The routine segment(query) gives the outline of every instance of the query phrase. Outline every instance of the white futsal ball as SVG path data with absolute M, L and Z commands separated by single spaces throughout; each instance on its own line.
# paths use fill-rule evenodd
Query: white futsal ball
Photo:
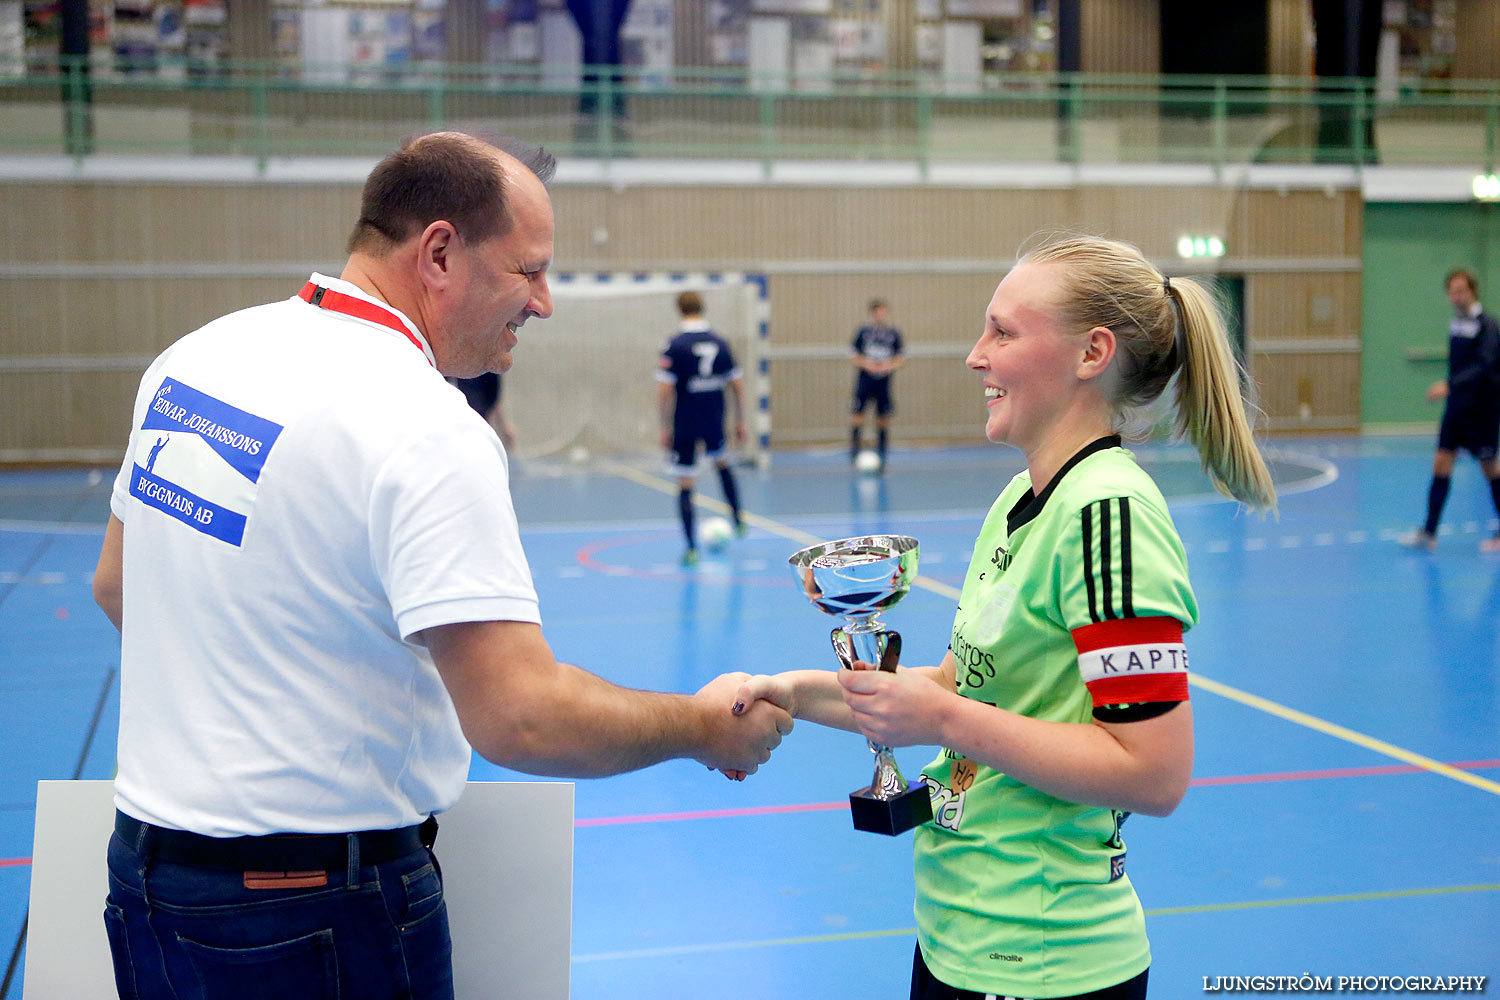
M 876 452 L 871 450 L 863 450 L 858 453 L 855 460 L 855 466 L 858 471 L 865 473 L 879 472 L 882 463 L 880 455 Z
M 710 517 L 701 520 L 698 531 L 699 542 L 702 547 L 710 551 L 719 551 L 725 548 L 733 536 L 733 528 L 730 522 L 722 517 Z

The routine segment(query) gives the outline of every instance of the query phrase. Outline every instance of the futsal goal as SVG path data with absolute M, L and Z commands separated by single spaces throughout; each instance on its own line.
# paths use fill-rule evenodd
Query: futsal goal
M 743 377 L 748 442 L 742 455 L 763 462 L 769 442 L 769 391 L 765 349 L 770 309 L 763 275 L 732 272 L 686 273 L 600 272 L 596 273 L 556 273 L 550 279 L 554 310 L 552 318 L 527 324 L 520 332 L 512 377 L 504 379 L 502 407 L 517 433 L 514 450 L 518 457 L 638 456 L 660 452 L 655 375 L 665 342 L 678 330 L 677 295 L 692 290 L 703 299 L 705 321 L 728 341 Z

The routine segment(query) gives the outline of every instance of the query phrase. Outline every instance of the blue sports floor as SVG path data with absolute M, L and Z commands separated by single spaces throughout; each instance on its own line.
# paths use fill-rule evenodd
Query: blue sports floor
M 1197 737 L 1195 787 L 1170 819 L 1132 818 L 1125 828 L 1131 874 L 1146 908 L 1154 953 L 1153 998 L 1199 997 L 1218 976 L 1499 976 L 1500 958 L 1500 556 L 1476 552 L 1496 520 L 1476 464 L 1460 462 L 1437 552 L 1408 553 L 1393 538 L 1417 523 L 1426 499 L 1431 439 L 1364 437 L 1273 441 L 1281 517 L 1264 521 L 1211 498 L 1190 451 L 1153 446 L 1137 449 L 1168 495 L 1188 550 L 1203 621 L 1190 635 Z M 577 786 L 572 995 L 578 999 L 905 997 L 912 945 L 910 837 L 892 840 L 851 831 L 845 795 L 869 779 L 870 757 L 860 738 L 801 724 L 761 772 L 736 784 L 687 761 Z M 785 557 L 808 541 L 881 530 L 920 538 L 922 582 L 886 619 L 906 637 L 907 663 L 936 663 L 946 644 L 954 599 L 980 518 L 1020 460 L 1008 449 L 896 450 L 883 477 L 853 475 L 840 452 L 778 454 L 771 470 L 741 469 L 741 490 L 754 530 L 693 569 L 682 569 L 673 488 L 655 464 L 519 463 L 513 490 L 554 651 L 624 685 L 690 691 L 718 672 L 832 665 L 828 620 L 794 590 Z M 117 636 L 88 596 L 112 469 L 0 472 L 0 968 L 8 967 L 0 999 L 19 997 L 36 780 L 111 775 L 116 728 Z M 899 755 L 911 776 L 932 753 L 915 747 Z M 476 760 L 475 778 L 515 776 Z M 712 474 L 700 481 L 709 502 L 719 497 Z

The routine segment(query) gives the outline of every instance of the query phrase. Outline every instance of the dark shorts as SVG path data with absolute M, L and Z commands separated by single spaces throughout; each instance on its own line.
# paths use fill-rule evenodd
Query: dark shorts
M 500 398 L 500 376 L 495 373 L 485 373 L 473 378 L 455 380 L 455 384 L 463 393 L 470 406 L 483 416 L 487 417 Z
M 862 372 L 857 380 L 851 404 L 851 414 L 861 414 L 873 400 L 878 416 L 889 416 L 893 411 L 889 378 L 873 378 Z
M 928 969 L 918 946 L 915 951 L 913 966 L 910 1000 L 984 1000 L 986 994 L 951 987 L 937 980 Z M 1149 969 L 1130 980 L 1107 988 L 1056 1000 L 1145 1000 Z
M 1445 409 L 1439 431 L 1438 448 L 1449 451 L 1467 450 L 1482 462 L 1497 456 L 1497 445 L 1500 441 L 1500 408 L 1489 406 L 1455 407 L 1451 405 Z
M 696 423 L 675 423 L 671 451 L 672 471 L 680 477 L 692 476 L 695 472 L 700 442 L 708 458 L 718 460 L 723 454 L 726 444 L 723 422 L 711 424 Z

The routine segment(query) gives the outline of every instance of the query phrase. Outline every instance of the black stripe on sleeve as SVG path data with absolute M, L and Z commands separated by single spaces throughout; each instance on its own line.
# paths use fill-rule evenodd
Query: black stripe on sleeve
M 1122 593 L 1121 600 L 1123 618 L 1134 618 L 1133 599 L 1131 540 L 1131 528 L 1129 499 L 1122 496 L 1119 500 L 1120 513 L 1121 587 Z
M 1122 723 L 1141 721 L 1162 716 L 1182 702 L 1179 701 L 1167 701 L 1113 705 L 1103 705 L 1093 708 L 1093 717 L 1101 722 Z
M 1114 611 L 1113 591 L 1112 540 L 1110 509 L 1108 501 L 1100 501 L 1098 505 L 1100 513 L 1100 566 L 1101 600 L 1106 620 L 1119 617 Z
M 1083 572 L 1087 593 L 1090 619 L 1094 624 L 1101 620 L 1098 612 L 1093 571 L 1092 544 L 1092 506 L 1086 506 L 1081 510 L 1082 534 Z

